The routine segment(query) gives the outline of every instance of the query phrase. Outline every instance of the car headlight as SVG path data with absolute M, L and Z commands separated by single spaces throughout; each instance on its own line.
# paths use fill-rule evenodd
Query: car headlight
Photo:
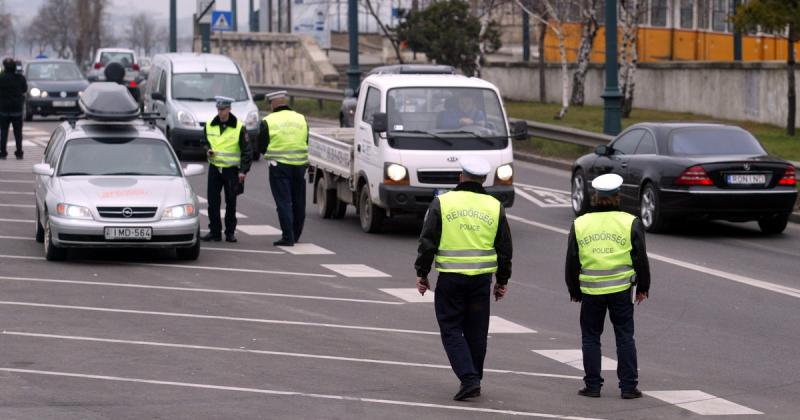
M 246 129 L 250 130 L 254 130 L 258 128 L 259 119 L 259 115 L 257 111 L 253 111 L 248 114 L 246 119 L 245 120 L 245 125 Z
M 58 215 L 64 217 L 80 219 L 93 219 L 92 215 L 89 209 L 85 207 L 67 204 L 65 203 L 59 203 L 56 208 Z
M 193 204 L 186 204 L 166 208 L 162 216 L 162 219 L 176 219 L 189 218 L 195 216 L 195 208 Z
M 32 87 L 29 92 L 32 97 L 38 97 L 41 95 L 42 91 L 39 89 L 35 87 Z
M 402 181 L 407 178 L 408 173 L 407 169 L 403 166 L 398 164 L 391 163 L 386 166 L 386 177 L 390 180 L 396 182 Z
M 352 108 L 348 110 L 348 112 L 350 115 L 354 115 L 355 111 L 355 110 L 356 109 Z
M 197 123 L 194 117 L 191 113 L 183 111 L 179 111 L 177 115 L 178 122 L 182 125 L 188 127 L 193 127 L 197 125 Z
M 501 181 L 508 181 L 512 179 L 513 175 L 513 167 L 509 164 L 505 164 L 498 167 L 496 172 L 497 178 Z

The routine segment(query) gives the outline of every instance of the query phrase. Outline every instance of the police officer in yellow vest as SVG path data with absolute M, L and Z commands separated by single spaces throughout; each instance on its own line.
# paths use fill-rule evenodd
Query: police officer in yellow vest
M 207 189 L 209 228 L 210 232 L 200 238 L 204 241 L 218 241 L 222 239 L 220 211 L 220 192 L 224 190 L 226 207 L 225 222 L 225 239 L 229 242 L 236 242 L 235 231 L 237 222 L 236 215 L 237 195 L 242 191 L 246 175 L 251 165 L 252 153 L 243 124 L 230 112 L 231 105 L 234 99 L 219 96 L 215 97 L 218 115 L 206 123 L 204 130 L 204 137 L 206 144 L 209 164 Z
M 259 150 L 265 151 L 265 156 L 269 165 L 269 183 L 277 209 L 282 235 L 281 239 L 272 244 L 278 246 L 293 246 L 299 239 L 303 230 L 305 215 L 306 185 L 304 176 L 308 165 L 308 126 L 304 116 L 291 109 L 288 105 L 287 91 L 279 91 L 266 95 L 273 111 L 262 120 L 259 135 Z
M 577 392 L 580 396 L 599 397 L 603 381 L 601 374 L 601 337 L 607 311 L 615 331 L 618 364 L 617 371 L 622 399 L 640 398 L 642 394 L 638 389 L 638 375 L 637 356 L 634 338 L 634 300 L 637 304 L 648 298 L 650 283 L 650 274 L 645 242 L 644 227 L 640 220 L 631 214 L 619 211 L 619 191 L 623 181 L 621 176 L 614 174 L 605 174 L 593 179 L 592 212 L 578 217 L 574 222 L 569 234 L 565 273 L 565 278 L 572 302 L 581 302 L 580 318 L 585 387 Z
M 512 244 L 510 231 L 502 204 L 483 189 L 482 185 L 491 170 L 490 164 L 481 158 L 460 158 L 462 169 L 460 182 L 454 190 L 434 198 L 427 212 L 419 241 L 418 256 L 415 264 L 418 291 L 423 295 L 430 286 L 427 277 L 433 261 L 439 274 L 434 297 L 436 314 L 445 351 L 452 367 L 461 384 L 453 399 L 458 401 L 480 396 L 490 314 L 490 292 L 493 272 L 496 279 L 493 293 L 497 301 L 505 296 L 511 272 Z

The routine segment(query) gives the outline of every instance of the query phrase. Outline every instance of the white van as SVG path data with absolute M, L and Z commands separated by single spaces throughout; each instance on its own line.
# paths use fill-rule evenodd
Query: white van
M 217 115 L 214 96 L 224 96 L 233 98 L 232 113 L 244 124 L 250 138 L 254 140 L 260 124 L 259 111 L 254 101 L 263 99 L 263 95 L 258 95 L 254 98 L 237 64 L 226 56 L 211 54 L 187 53 L 160 54 L 153 58 L 144 93 L 144 111 L 156 113 L 165 118 L 157 123 L 164 133 L 179 156 L 183 153 L 203 153 L 202 138 L 204 124 Z

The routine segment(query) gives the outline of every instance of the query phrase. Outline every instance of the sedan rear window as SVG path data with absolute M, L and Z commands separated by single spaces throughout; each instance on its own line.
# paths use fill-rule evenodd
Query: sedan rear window
M 751 135 L 745 131 L 733 129 L 715 128 L 695 128 L 677 130 L 673 133 L 669 143 L 670 155 L 692 156 L 705 155 L 763 155 L 767 153 L 757 140 Z
M 72 140 L 66 143 L 60 164 L 59 176 L 89 175 L 94 176 L 180 176 L 179 167 L 169 148 L 165 142 L 154 139 L 136 138 L 85 138 Z
M 120 63 L 124 68 L 131 68 L 135 62 L 134 58 L 133 53 L 123 52 L 103 52 L 100 56 L 100 62 L 103 66 L 107 65 L 112 62 Z

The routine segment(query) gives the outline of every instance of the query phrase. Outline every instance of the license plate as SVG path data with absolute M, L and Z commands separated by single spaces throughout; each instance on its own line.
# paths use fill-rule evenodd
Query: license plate
M 52 104 L 55 107 L 72 107 L 76 106 L 76 102 L 74 101 L 53 101 Z
M 435 189 L 434 192 L 434 196 L 439 196 L 446 193 L 450 191 L 449 189 Z
M 762 185 L 766 183 L 766 175 L 762 174 L 731 174 L 727 176 L 727 183 L 730 185 L 751 185 L 760 184 Z
M 108 240 L 121 240 L 144 241 L 152 240 L 152 227 L 107 227 L 104 229 L 105 239 Z

